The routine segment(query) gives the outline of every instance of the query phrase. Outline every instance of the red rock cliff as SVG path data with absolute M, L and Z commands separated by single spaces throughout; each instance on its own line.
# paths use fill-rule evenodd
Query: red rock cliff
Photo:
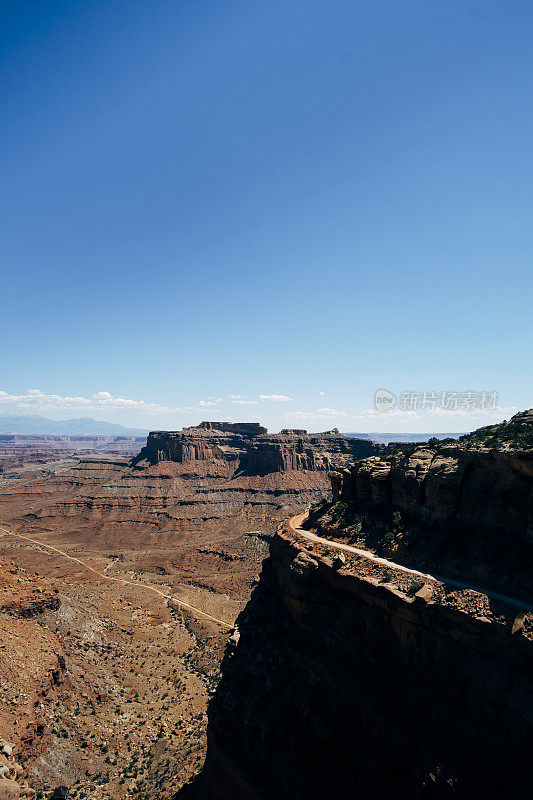
M 533 595 L 533 450 L 500 449 L 468 449 L 454 444 L 436 449 L 420 448 L 410 455 L 399 454 L 386 459 L 370 458 L 362 460 L 347 469 L 332 472 L 333 504 L 347 506 L 343 525 L 359 515 L 367 532 L 390 530 L 393 513 L 400 514 L 402 533 L 393 549 L 396 560 L 408 563 L 424 564 L 428 569 L 475 578 L 482 583 L 525 598 Z M 322 509 L 315 519 L 318 525 L 329 510 Z
M 529 616 L 516 625 L 516 609 L 503 607 L 491 618 L 473 608 L 454 607 L 453 602 L 430 602 L 361 572 L 356 563 L 339 567 L 324 549 L 307 550 L 286 531 L 275 536 L 256 591 L 238 622 L 239 630 L 230 643 L 223 666 L 223 678 L 209 709 L 208 755 L 202 776 L 178 797 L 217 800 L 339 800 L 343 798 L 414 800 L 425 798 L 460 798 L 464 800 L 512 800 L 528 793 L 530 781 L 529 751 L 533 733 L 533 698 L 531 680 L 533 665 L 533 627 Z
M 236 469 L 252 474 L 263 474 L 280 471 L 299 470 L 327 470 L 350 463 L 355 458 L 360 458 L 378 452 L 382 449 L 371 441 L 347 437 L 337 431 L 309 434 L 305 431 L 286 430 L 279 434 L 269 435 L 264 427 L 251 423 L 225 423 L 205 422 L 196 427 L 186 428 L 181 431 L 156 431 L 149 434 L 147 444 L 137 458 L 137 462 L 144 459 L 152 463 L 163 461 L 187 462 L 195 460 L 219 459 L 233 464 Z
M 315 539 L 285 523 L 274 538 L 258 584 L 226 651 L 220 684 L 209 709 L 207 761 L 200 777 L 179 796 L 179 800 L 344 800 L 512 800 L 530 794 L 530 752 L 533 739 L 533 606 L 531 594 L 533 451 L 526 448 L 533 414 L 453 444 L 397 453 L 386 458 L 369 458 L 332 474 L 334 497 L 311 511 L 311 524 L 345 542 Z M 378 536 L 378 547 L 388 547 L 387 560 L 369 556 Z M 441 579 L 420 571 L 430 559 L 438 566 Z M 512 600 L 489 587 L 504 586 Z M 356 537 L 357 549 L 341 548 Z

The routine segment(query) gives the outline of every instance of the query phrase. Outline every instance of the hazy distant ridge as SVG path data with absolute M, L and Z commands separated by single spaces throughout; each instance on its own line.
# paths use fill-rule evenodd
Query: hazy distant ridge
M 73 418 L 65 420 L 53 420 L 40 416 L 22 416 L 0 416 L 0 433 L 35 434 L 66 435 L 96 435 L 100 434 L 134 436 L 147 435 L 147 430 L 126 427 L 119 424 L 96 420 L 91 418 Z
M 464 432 L 446 433 L 366 433 L 348 432 L 343 435 L 350 437 L 370 439 L 379 444 L 387 444 L 391 442 L 410 442 L 414 443 L 427 441 L 431 438 L 443 439 L 448 438 L 452 438 L 456 439 L 460 436 L 464 435 Z

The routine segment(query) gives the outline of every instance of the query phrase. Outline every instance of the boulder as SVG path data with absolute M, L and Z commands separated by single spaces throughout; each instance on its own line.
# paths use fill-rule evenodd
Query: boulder
M 302 580 L 306 578 L 318 568 L 318 562 L 306 553 L 302 551 L 298 555 L 290 564 L 290 571 L 293 577 L 297 580 Z
M 10 779 L 2 778 L 0 781 L 0 800 L 20 800 L 21 794 L 21 789 L 18 783 Z

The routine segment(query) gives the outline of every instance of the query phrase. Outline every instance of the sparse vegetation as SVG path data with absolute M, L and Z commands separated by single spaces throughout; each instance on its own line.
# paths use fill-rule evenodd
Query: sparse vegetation
M 401 512 L 399 511 L 394 511 L 392 514 L 392 522 L 395 530 L 399 530 L 401 526 L 402 522 Z
M 459 442 L 468 448 L 487 447 L 492 449 L 501 448 L 533 449 L 533 415 L 528 412 L 518 413 L 508 421 L 493 425 L 483 427 L 469 434 L 460 437 Z
M 412 581 L 409 586 L 407 592 L 408 596 L 414 596 L 424 585 L 424 581 L 420 579 Z

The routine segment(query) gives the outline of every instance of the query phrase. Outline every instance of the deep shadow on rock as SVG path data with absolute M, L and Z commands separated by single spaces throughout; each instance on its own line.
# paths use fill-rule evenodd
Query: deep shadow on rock
M 341 800 L 345 798 L 396 800 L 510 800 L 527 793 L 530 781 L 529 760 L 533 713 L 531 685 L 533 646 L 523 631 L 512 633 L 508 622 L 494 622 L 407 596 L 398 590 L 365 577 L 334 568 L 331 560 L 313 552 L 316 568 L 302 571 L 302 550 L 287 533 L 275 536 L 260 579 L 249 603 L 238 619 L 239 641 L 228 646 L 223 664 L 223 678 L 209 708 L 208 752 L 203 774 L 179 793 L 176 800 Z

